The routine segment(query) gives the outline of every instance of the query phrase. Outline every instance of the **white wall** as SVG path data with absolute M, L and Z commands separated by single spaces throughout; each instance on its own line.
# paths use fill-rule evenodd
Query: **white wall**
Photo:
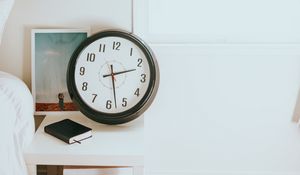
M 290 0 L 224 0 L 171 0 L 135 0 L 135 32 L 152 43 L 162 42 L 163 43 L 218 43 L 267 43 L 271 44 L 278 43 L 300 43 L 300 23 L 299 25 L 300 14 L 298 8 L 300 5 L 300 1 Z
M 257 55 L 254 50 L 242 51 L 233 49 L 230 53 L 224 53 L 218 48 L 196 46 L 152 45 L 158 58 L 161 72 L 161 82 L 157 98 L 154 104 L 145 115 L 145 165 L 148 174 L 157 175 L 197 175 L 227 175 L 231 174 L 240 175 L 273 175 L 300 174 L 300 132 L 296 124 L 292 122 L 292 115 L 300 81 L 300 55 L 291 55 L 285 51 L 275 56 L 273 51 L 266 51 Z M 223 46 L 229 50 L 231 46 Z
M 50 0 L 45 1 L 37 0 L 16 0 L 16 1 L 11 14 L 8 20 L 5 31 L 3 35 L 3 40 L 0 49 L 0 70 L 9 72 L 23 79 L 30 88 L 31 74 L 31 59 L 30 32 L 32 28 L 91 28 L 93 33 L 106 28 L 120 28 L 126 30 L 131 31 L 131 6 L 132 8 L 131 0 L 91 0 L 87 1 L 75 0 Z
M 133 31 L 146 40 L 155 52 L 161 69 L 161 82 L 157 98 L 145 117 L 145 166 L 148 174 L 161 175 L 181 174 L 188 175 L 204 174 L 267 175 L 292 175 L 300 174 L 300 133 L 295 123 L 291 121 L 300 81 L 300 20 L 299 2 L 292 0 L 254 0 L 250 1 L 230 0 L 134 0 Z M 0 69 L 10 72 L 20 77 L 29 85 L 30 81 L 30 29 L 38 27 L 91 27 L 94 31 L 109 27 L 131 30 L 131 0 L 97 0 L 83 1 L 77 0 L 69 1 L 49 0 L 45 1 L 33 0 L 18 0 L 9 19 L 0 50 Z
M 292 0 L 253 0 L 249 1 L 231 0 L 144 0 L 135 2 L 134 31 L 150 43 L 156 54 L 161 69 L 161 82 L 157 98 L 154 104 L 145 116 L 145 134 L 146 148 L 145 165 L 147 174 L 160 175 L 258 175 L 292 175 L 300 174 L 300 132 L 296 124 L 292 122 L 294 107 L 300 83 L 300 15 L 299 10 L 300 2 Z

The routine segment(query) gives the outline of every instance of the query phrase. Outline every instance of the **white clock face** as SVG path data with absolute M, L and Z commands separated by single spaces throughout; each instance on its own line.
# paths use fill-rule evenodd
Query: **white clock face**
M 79 95 L 85 104 L 97 111 L 107 113 L 120 113 L 130 109 L 136 105 L 142 99 L 146 92 L 149 85 L 150 75 L 150 70 L 148 61 L 145 55 L 139 47 L 131 41 L 120 37 L 108 36 L 99 39 L 93 42 L 83 49 L 77 58 L 74 75 L 75 79 L 75 85 Z

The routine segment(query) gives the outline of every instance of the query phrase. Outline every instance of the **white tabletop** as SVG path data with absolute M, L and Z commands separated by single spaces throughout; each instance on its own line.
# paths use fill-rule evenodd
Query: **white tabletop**
M 103 166 L 143 166 L 144 159 L 143 130 L 144 127 L 143 122 L 143 116 L 133 121 L 126 124 L 114 126 L 100 124 L 91 120 L 79 113 L 58 113 L 47 115 L 38 129 L 30 146 L 25 152 L 26 164 L 36 164 L 59 165 L 80 165 Z M 44 132 L 44 126 L 57 121 L 61 120 L 66 118 L 69 118 L 86 126 L 92 128 L 93 135 L 92 138 L 85 140 L 80 144 L 76 143 L 70 145 Z

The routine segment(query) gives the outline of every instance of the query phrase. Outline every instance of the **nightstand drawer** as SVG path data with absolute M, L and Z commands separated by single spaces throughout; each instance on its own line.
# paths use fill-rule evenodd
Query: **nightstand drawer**
M 131 167 L 98 167 L 80 166 L 64 166 L 63 169 L 63 175 L 102 175 L 133 175 L 133 168 Z

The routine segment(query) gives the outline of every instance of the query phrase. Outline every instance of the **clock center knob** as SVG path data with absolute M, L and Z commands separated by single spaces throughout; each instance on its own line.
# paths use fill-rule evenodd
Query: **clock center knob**
M 115 88 L 119 88 L 125 83 L 127 76 L 126 74 L 114 74 L 117 72 L 125 71 L 126 69 L 123 64 L 117 61 L 108 61 L 104 63 L 106 64 L 101 65 L 98 75 L 99 82 L 105 87 L 109 89 L 112 89 L 112 76 L 115 84 Z M 113 65 L 113 72 L 111 72 L 111 65 Z

